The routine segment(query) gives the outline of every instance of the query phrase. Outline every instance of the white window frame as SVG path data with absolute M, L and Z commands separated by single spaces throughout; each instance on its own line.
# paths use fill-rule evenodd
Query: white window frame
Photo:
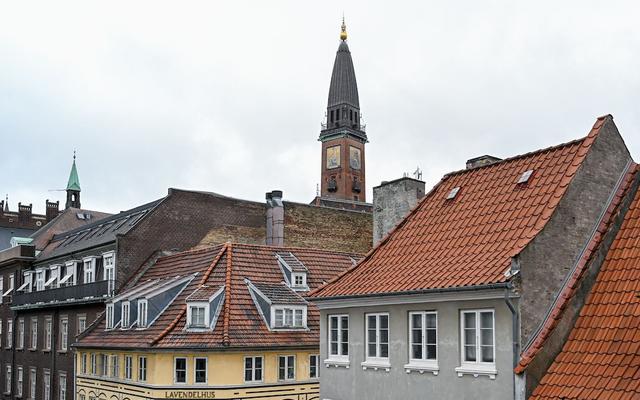
M 59 390 L 59 399 L 66 399 L 67 387 L 67 376 L 65 372 L 60 372 L 59 375 L 59 386 L 58 384 Z
M 103 262 L 103 279 L 108 281 L 107 286 L 108 284 L 108 291 L 109 295 L 113 294 L 115 287 L 116 274 L 115 257 L 115 252 L 111 251 L 102 254 Z M 111 264 L 107 264 L 107 260 L 111 260 Z M 110 270 L 112 273 L 110 278 L 109 274 Z
M 13 321 L 10 317 L 8 320 L 7 318 L 6 347 L 7 349 L 11 349 L 13 344 L 12 342 L 13 330 Z
M 130 301 L 123 301 L 121 305 L 121 329 L 126 329 L 130 327 Z
M 209 302 L 188 302 L 187 313 L 188 328 L 198 329 L 202 329 L 209 328 L 208 318 L 210 310 L 209 309 Z M 193 317 L 193 308 L 204 308 L 204 322 L 202 325 L 198 325 L 194 324 Z
M 114 327 L 114 304 L 109 302 L 106 306 L 105 317 L 106 323 L 105 328 L 106 330 L 113 329 Z
M 245 383 L 258 383 L 263 382 L 264 378 L 264 357 L 260 355 L 256 356 L 248 356 L 244 357 L 243 372 L 244 370 L 243 378 Z M 247 361 L 249 358 L 251 361 L 251 367 L 249 370 L 251 374 L 251 379 L 249 380 L 246 379 L 247 375 Z M 261 364 L 260 368 L 257 368 L 256 367 L 256 360 L 260 358 Z M 259 369 L 260 371 L 260 379 L 256 379 L 256 371 Z
M 65 263 L 64 268 L 64 274 L 61 274 L 62 277 L 59 282 L 59 285 L 65 285 L 67 286 L 76 285 L 77 281 L 77 261 L 70 261 Z
M 82 353 L 80 357 L 81 357 L 81 366 L 80 370 L 82 374 L 87 374 L 88 361 L 87 360 L 87 353 Z
M 45 289 L 46 275 L 46 269 L 44 268 L 39 268 L 35 270 L 36 278 L 36 291 L 42 291 Z
M 113 353 L 110 357 L 110 376 L 114 378 L 119 378 L 120 367 L 119 362 L 119 355 Z
M 414 371 L 431 371 L 435 375 L 437 375 L 439 370 L 438 363 L 438 355 L 439 351 L 438 344 L 438 315 L 437 311 L 410 311 L 408 317 L 408 325 L 409 329 L 408 334 L 409 339 L 408 344 L 408 358 L 409 362 L 404 366 L 407 373 Z M 428 340 L 427 329 L 427 316 L 431 315 L 435 316 L 435 347 L 436 355 L 435 359 L 431 359 L 427 358 L 427 346 L 432 344 L 427 342 Z M 422 338 L 421 343 L 417 343 L 421 348 L 421 358 L 413 358 L 413 346 L 417 344 L 413 342 L 414 316 L 420 316 L 421 320 L 421 334 Z
M 138 309 L 137 314 L 137 319 L 138 317 L 137 324 L 138 328 L 146 328 L 148 323 L 148 303 L 147 299 L 138 299 L 137 304 Z
M 147 380 L 147 376 L 148 360 L 146 356 L 139 356 L 138 359 L 138 375 L 137 377 L 139 382 L 146 382 Z
M 124 378 L 127 380 L 132 380 L 133 376 L 133 357 L 130 355 L 125 355 L 125 367 L 124 365 L 125 370 L 125 374 Z
M 61 316 L 59 321 L 60 339 L 60 344 L 59 351 L 63 352 L 68 350 L 68 345 L 69 321 L 68 316 Z
M 18 367 L 17 365 L 17 369 L 16 396 L 18 397 L 22 397 L 23 395 L 23 381 L 24 377 L 23 372 L 23 367 L 19 365 Z
M 318 354 L 313 354 L 309 355 L 309 378 L 312 379 L 318 379 L 320 375 L 320 355 Z M 315 374 L 312 374 L 312 368 L 315 368 Z
M 32 367 L 31 367 L 29 371 L 29 397 L 27 397 L 31 400 L 36 400 L 37 386 L 37 372 L 36 368 Z
M 43 393 L 44 391 L 43 396 L 44 400 L 50 400 L 51 398 L 50 390 L 51 386 L 50 376 L 50 370 L 48 369 L 43 369 Z
M 51 316 L 45 316 L 45 335 L 44 350 L 46 351 L 50 351 L 52 347 L 53 320 Z
M 91 368 L 90 373 L 93 375 L 97 375 L 98 371 L 97 364 L 97 357 L 96 353 L 91 353 L 90 356 Z
M 4 298 L 6 296 L 10 295 L 13 291 L 15 287 L 15 273 L 11 273 L 7 276 L 9 276 L 9 284 L 6 292 L 2 293 L 2 297 Z M 0 291 L 1 293 L 1 289 Z
M 390 354 L 390 320 L 389 313 L 385 312 L 379 312 L 375 313 L 365 313 L 365 361 L 361 364 L 365 369 L 369 367 L 376 369 L 381 368 L 385 369 L 388 372 L 390 368 L 390 363 L 389 358 Z M 387 356 L 385 357 L 381 355 L 382 351 L 381 332 L 382 331 L 380 322 L 385 316 L 387 320 L 387 340 L 386 344 L 387 348 Z M 370 343 L 369 333 L 369 317 L 374 317 L 376 321 L 376 325 L 375 329 L 376 335 L 374 343 Z M 376 353 L 375 356 L 369 356 L 369 344 L 375 344 Z
M 86 322 L 87 318 L 86 314 L 80 314 L 78 315 L 77 316 L 77 333 L 79 334 L 85 331 L 86 329 Z
M 327 335 L 328 333 L 327 360 L 325 360 L 325 364 L 340 366 L 341 365 L 348 367 L 349 363 L 350 341 L 351 332 L 350 329 L 350 319 L 348 314 L 332 314 L 327 316 L 328 324 Z M 337 325 L 335 329 L 337 332 L 337 341 L 333 341 L 331 336 L 334 329 L 334 324 L 333 319 L 335 318 Z M 343 335 L 345 330 L 344 325 L 345 320 L 347 324 L 346 331 L 347 335 L 347 339 L 345 342 Z M 336 352 L 332 352 L 332 344 L 336 342 Z M 343 346 L 346 342 L 346 355 L 343 350 Z
M 174 366 L 174 371 L 173 375 L 174 379 L 174 384 L 183 385 L 187 384 L 188 380 L 188 358 L 186 357 L 174 357 L 173 368 Z M 179 382 L 177 378 L 178 371 L 177 364 L 178 360 L 184 360 L 184 380 L 183 382 Z
M 58 282 L 60 275 L 61 265 L 52 265 L 49 267 L 50 273 L 49 279 L 44 283 L 44 289 L 51 288 L 51 289 L 59 287 L 58 286 Z
M 307 274 L 304 272 L 292 272 L 291 279 L 291 287 L 294 289 L 299 289 L 306 290 L 308 289 L 307 280 Z M 301 279 L 301 283 L 299 285 L 296 281 L 296 277 Z
M 293 353 L 288 355 L 278 355 L 278 381 L 295 381 L 296 377 L 296 357 Z M 293 370 L 293 376 L 289 378 L 289 371 L 291 367 Z M 280 366 L 282 361 L 284 361 L 284 367 Z M 284 373 L 284 377 L 281 377 L 282 370 Z M 290 364 L 292 359 L 293 365 Z
M 1 303 L 2 305 L 4 296 L 1 294 L 4 293 L 4 276 L 0 275 L 0 305 Z
M 11 393 L 12 387 L 12 368 L 11 364 L 7 364 L 5 367 L 5 392 L 3 393 L 9 394 Z
M 459 314 L 460 354 L 460 366 L 454 369 L 460 377 L 468 373 L 475 376 L 484 375 L 488 376 L 494 380 L 497 373 L 495 360 L 496 356 L 495 319 L 495 309 L 470 309 L 468 310 L 461 310 Z M 481 361 L 482 357 L 481 350 L 482 345 L 481 340 L 481 319 L 480 317 L 482 313 L 491 313 L 492 317 L 492 338 L 493 362 L 485 362 Z M 464 316 L 467 314 L 475 314 L 475 339 L 476 361 L 465 361 L 465 337 L 464 333 L 465 327 L 465 323 Z
M 23 283 L 17 290 L 17 291 L 21 291 L 25 293 L 30 293 L 32 290 L 32 280 L 33 276 L 32 271 L 23 271 Z
M 271 306 L 271 329 L 307 329 L 307 306 Z M 301 325 L 296 325 L 296 312 L 301 312 L 302 314 Z M 282 326 L 278 322 L 277 314 L 280 312 L 282 315 Z M 287 323 L 287 312 L 290 312 L 291 318 L 291 323 Z
M 33 350 L 37 350 L 38 340 L 38 318 L 37 316 L 35 317 L 31 317 L 30 322 L 30 349 Z
M 96 259 L 95 255 L 90 257 L 86 257 L 82 259 L 83 267 L 83 284 L 91 283 L 95 282 L 96 263 Z
M 208 357 L 194 357 L 193 362 L 193 378 L 194 384 L 200 385 L 203 384 L 207 384 L 208 380 Z M 205 365 L 204 374 L 205 378 L 204 382 L 198 382 L 197 379 L 197 364 L 198 360 L 203 360 L 205 361 Z
M 20 349 L 18 350 L 24 349 L 25 345 L 25 321 L 23 317 L 18 319 L 17 336 L 17 340 L 16 349 Z

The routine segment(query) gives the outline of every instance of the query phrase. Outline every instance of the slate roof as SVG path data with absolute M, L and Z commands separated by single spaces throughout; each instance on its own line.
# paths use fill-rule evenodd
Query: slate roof
M 599 117 L 587 136 L 581 139 L 507 159 L 488 165 L 448 174 L 425 196 L 411 213 L 357 265 L 330 283 L 310 294 L 317 298 L 346 297 L 419 291 L 431 289 L 478 286 L 504 283 L 509 279 L 504 273 L 509 269 L 512 257 L 516 255 L 541 231 L 553 213 L 603 125 L 611 116 Z M 529 170 L 534 171 L 527 183 L 517 184 L 522 174 Z M 454 199 L 447 199 L 448 194 L 456 187 L 460 188 Z
M 111 214 L 90 210 L 73 208 L 67 208 L 29 237 L 34 239 L 33 243 L 37 250 L 43 250 L 49 242 L 54 236 L 63 232 L 67 232 L 85 225 L 91 224 L 111 215 Z M 82 220 L 78 215 L 83 215 Z M 90 218 L 85 217 L 88 214 Z
M 328 98 L 328 107 L 347 103 L 359 109 L 359 99 L 355 72 L 350 51 L 346 41 L 341 41 L 335 59 L 332 73 Z
M 276 251 L 291 251 L 308 269 L 307 284 L 314 289 L 353 265 L 351 258 L 359 255 L 322 250 L 227 243 L 222 245 L 187 251 L 160 258 L 143 273 L 136 286 L 144 284 L 148 281 L 171 276 L 184 276 L 197 273 L 195 277 L 149 328 L 142 330 L 105 330 L 105 322 L 103 317 L 93 329 L 81 338 L 77 346 L 97 348 L 222 348 L 319 346 L 319 311 L 315 306 L 308 304 L 308 330 L 269 331 L 251 296 L 245 279 L 264 288 L 280 285 L 284 277 L 275 255 Z M 200 298 L 200 291 L 210 293 L 223 285 L 225 289 L 224 302 L 215 327 L 212 331 L 197 332 L 185 330 L 187 298 L 194 293 Z
M 281 251 L 276 253 L 290 268 L 292 272 L 307 272 L 307 268 L 290 252 L 283 252 Z
M 280 305 L 289 304 L 307 304 L 307 302 L 297 293 L 287 286 L 284 282 L 276 283 L 264 283 L 252 282 L 251 284 L 254 286 L 275 305 L 280 304 Z
M 566 343 L 543 378 L 530 399 L 538 400 L 555 399 L 640 399 L 640 191 L 637 191 L 632 204 L 626 214 L 622 225 L 609 251 L 593 286 Z
M 117 234 L 125 234 L 163 199 L 160 199 L 117 214 L 101 219 L 75 229 L 54 235 L 50 243 L 45 247 L 37 258 L 37 262 L 75 252 L 84 249 L 106 244 L 115 241 Z

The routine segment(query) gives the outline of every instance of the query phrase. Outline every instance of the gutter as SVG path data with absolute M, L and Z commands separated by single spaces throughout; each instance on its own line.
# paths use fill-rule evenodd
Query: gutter
M 511 301 L 509 297 L 509 290 L 511 287 L 505 289 L 504 296 L 504 300 L 512 315 L 512 358 L 513 368 L 515 369 L 519 362 L 519 342 L 518 338 L 519 316 L 518 312 L 514 305 Z M 517 397 L 516 380 L 517 378 L 515 372 L 513 375 L 513 398 L 516 399 Z

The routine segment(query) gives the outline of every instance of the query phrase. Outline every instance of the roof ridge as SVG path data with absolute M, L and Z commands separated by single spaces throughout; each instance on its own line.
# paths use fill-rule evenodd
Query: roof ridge
M 151 341 L 150 346 L 154 346 L 155 345 L 166 336 L 169 332 L 175 328 L 180 320 L 186 313 L 187 309 L 187 305 L 185 304 L 182 308 L 178 314 L 170 324 L 155 338 Z
M 227 242 L 225 247 L 227 255 L 226 264 L 225 290 L 224 305 L 223 330 L 223 346 L 229 346 L 230 341 L 229 338 L 230 313 L 231 299 L 231 287 L 232 265 L 232 246 L 231 242 Z
M 227 247 L 227 244 L 224 244 L 220 249 L 217 255 L 215 256 L 207 270 L 205 272 L 199 284 L 198 290 L 202 285 L 204 285 L 205 284 L 213 270 L 217 264 L 224 253 Z
M 254 248 L 261 248 L 270 249 L 276 252 L 282 252 L 303 251 L 321 253 L 328 253 L 328 252 L 336 254 L 353 255 L 363 255 L 360 253 L 335 250 L 330 250 L 318 248 L 310 247 L 284 246 L 279 246 L 259 244 L 248 243 L 232 242 L 227 242 L 234 247 L 241 248 L 245 247 Z

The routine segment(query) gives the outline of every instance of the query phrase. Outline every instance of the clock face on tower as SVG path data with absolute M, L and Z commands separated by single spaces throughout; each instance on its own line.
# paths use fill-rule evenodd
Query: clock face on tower
M 339 146 L 334 146 L 326 148 L 326 168 L 329 169 L 336 168 L 340 167 L 340 146 L 338 145 Z
M 360 149 L 352 146 L 350 146 L 350 166 L 352 169 L 359 170 L 361 169 L 361 153 Z

